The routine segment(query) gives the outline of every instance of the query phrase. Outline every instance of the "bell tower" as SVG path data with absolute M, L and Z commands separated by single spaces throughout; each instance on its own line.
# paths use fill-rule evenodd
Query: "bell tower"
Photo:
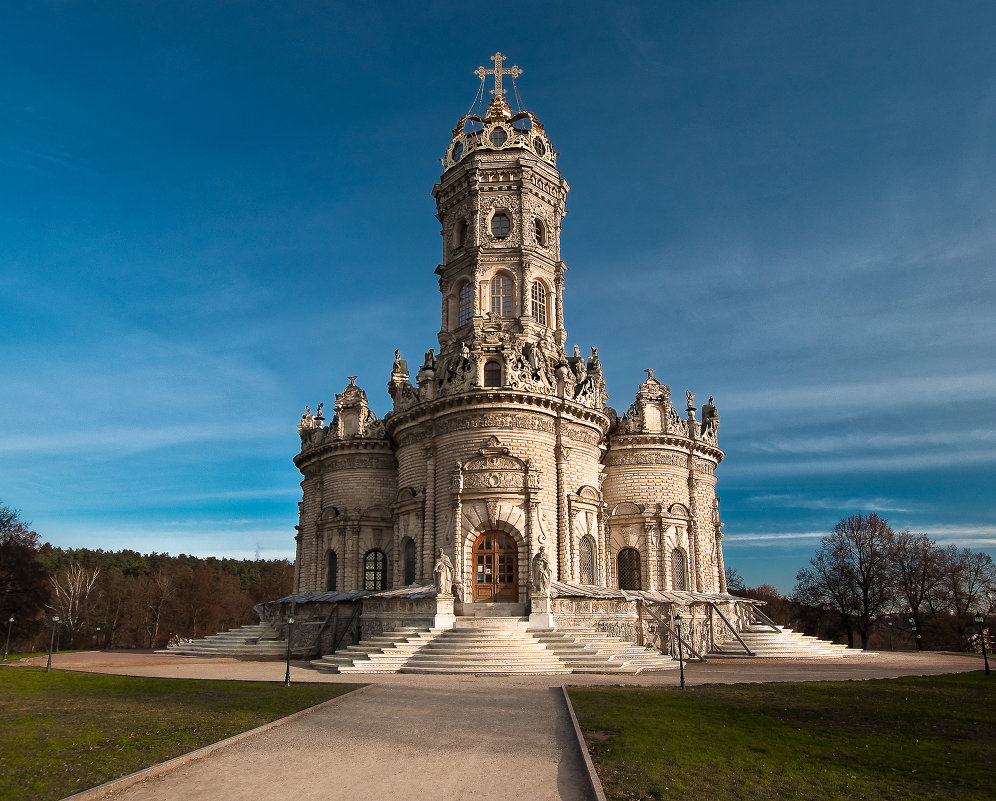
M 530 111 L 511 112 L 502 87 L 502 76 L 516 77 L 523 73 L 517 66 L 503 67 L 504 55 L 495 53 L 493 68 L 480 67 L 475 72 L 483 81 L 493 75 L 492 97 L 484 117 L 469 113 L 458 121 L 442 161 L 444 173 L 433 191 L 443 238 L 443 260 L 436 270 L 443 302 L 439 338 L 441 357 L 468 350 L 478 352 L 500 342 L 529 350 L 535 348 L 550 365 L 565 361 L 566 336 L 562 303 L 566 266 L 560 258 L 560 235 L 568 186 L 555 166 L 557 155 L 541 123 Z M 494 380 L 482 375 L 483 383 Z

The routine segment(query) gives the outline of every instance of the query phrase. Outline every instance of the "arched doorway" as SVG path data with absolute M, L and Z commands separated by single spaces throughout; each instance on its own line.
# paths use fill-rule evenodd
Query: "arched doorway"
M 617 557 L 618 579 L 620 589 L 641 590 L 641 557 L 639 551 L 629 546 L 620 550 Z
M 473 548 L 474 585 L 473 594 L 473 601 L 518 602 L 517 557 L 517 547 L 513 537 L 501 532 L 491 531 L 482 534 L 475 540 Z

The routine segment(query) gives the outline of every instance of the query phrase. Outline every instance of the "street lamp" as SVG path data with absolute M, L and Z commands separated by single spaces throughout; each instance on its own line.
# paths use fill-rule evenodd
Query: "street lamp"
M 294 620 L 294 616 L 292 615 L 288 617 L 287 641 L 286 658 L 286 670 L 284 686 L 290 687 L 290 665 L 291 643 Z
M 97 625 L 95 628 L 95 650 L 99 650 L 99 639 L 101 630 L 101 626 Z
M 14 615 L 10 615 L 8 619 L 8 627 L 2 661 L 6 661 L 8 656 L 9 648 L 9 644 L 11 632 L 12 625 L 15 619 Z
M 682 618 L 680 614 L 677 614 L 674 619 L 676 624 L 678 645 L 680 680 L 680 686 L 683 691 L 685 688 L 685 680 L 683 660 L 683 648 L 681 632 L 682 630 Z
M 60 617 L 56 615 L 51 617 L 52 625 L 50 641 L 50 645 L 48 653 L 48 658 L 45 672 L 51 672 L 52 658 L 52 654 L 54 646 L 57 625 L 60 621 Z
M 980 639 L 982 644 L 982 653 L 984 658 L 985 670 L 986 676 L 991 675 L 987 652 L 986 649 L 986 641 L 983 626 L 984 616 L 980 611 L 975 614 L 974 620 L 979 628 Z

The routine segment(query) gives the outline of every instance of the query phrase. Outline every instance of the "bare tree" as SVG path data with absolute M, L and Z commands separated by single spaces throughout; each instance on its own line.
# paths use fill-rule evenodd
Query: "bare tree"
M 905 602 L 907 611 L 916 629 L 915 644 L 918 651 L 923 648 L 924 619 L 936 613 L 936 604 L 930 603 L 936 598 L 944 577 L 944 551 L 925 534 L 913 534 L 907 529 L 895 535 L 890 552 L 890 558 L 893 568 L 897 599 Z
M 51 577 L 52 600 L 51 605 L 53 610 L 61 619 L 61 624 L 68 633 L 70 646 L 76 645 L 79 633 L 88 617 L 90 597 L 100 572 L 99 567 L 87 568 L 75 561 L 70 561 L 64 568 Z
M 888 611 L 892 595 L 892 572 L 889 556 L 894 533 L 885 520 L 875 514 L 859 515 L 843 518 L 820 543 L 817 553 L 810 561 L 810 567 L 797 573 L 796 599 L 801 602 L 829 607 L 839 614 L 847 627 L 849 644 L 853 645 L 851 626 L 857 627 L 863 649 L 867 648 L 869 632 L 876 621 Z

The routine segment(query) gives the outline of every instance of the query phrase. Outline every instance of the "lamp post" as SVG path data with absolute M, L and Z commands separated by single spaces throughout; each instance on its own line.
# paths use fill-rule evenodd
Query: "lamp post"
M 287 641 L 286 658 L 286 669 L 284 686 L 290 687 L 290 660 L 292 635 L 294 620 L 294 616 L 292 615 L 288 617 Z
M 680 614 L 677 614 L 674 619 L 676 624 L 678 646 L 680 681 L 680 686 L 683 691 L 685 688 L 685 680 L 683 660 L 683 646 L 681 633 L 682 631 L 682 618 Z
M 95 628 L 95 650 L 99 650 L 99 639 L 101 630 L 101 626 L 97 625 Z
M 981 643 L 986 675 L 991 675 L 986 646 L 985 635 L 983 629 L 984 616 L 981 612 L 977 612 L 974 617 L 974 621 L 978 625 Z
M 2 661 L 6 661 L 9 651 L 9 644 L 12 626 L 15 619 L 14 615 L 10 615 L 8 619 L 8 629 L 7 631 L 5 645 L 3 653 Z
M 50 645 L 48 653 L 48 658 L 45 672 L 51 672 L 52 658 L 52 654 L 54 646 L 57 625 L 60 621 L 60 617 L 56 615 L 51 617 L 52 623 L 50 641 Z

